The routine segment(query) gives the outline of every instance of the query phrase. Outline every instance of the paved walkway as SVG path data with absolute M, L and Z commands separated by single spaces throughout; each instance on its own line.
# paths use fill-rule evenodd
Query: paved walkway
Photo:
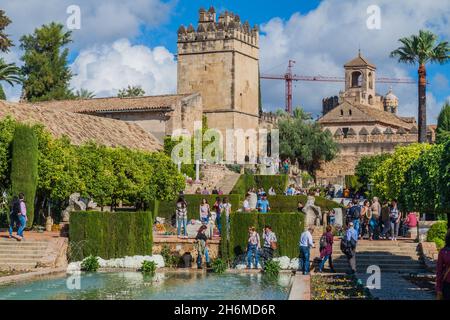
M 405 279 L 401 274 L 397 273 L 385 273 L 381 275 L 381 289 L 374 289 L 370 290 L 371 294 L 376 298 L 383 300 L 434 300 L 434 294 L 424 289 L 420 288 L 413 283 Z M 357 277 L 362 280 L 365 285 L 366 281 L 370 274 L 358 274 Z

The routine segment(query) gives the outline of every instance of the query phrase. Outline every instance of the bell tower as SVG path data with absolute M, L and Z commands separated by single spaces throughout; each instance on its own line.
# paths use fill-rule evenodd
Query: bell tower
M 376 92 L 375 83 L 376 67 L 364 58 L 359 50 L 358 56 L 344 65 L 345 73 L 345 88 L 344 97 L 357 103 L 374 106 L 376 103 Z

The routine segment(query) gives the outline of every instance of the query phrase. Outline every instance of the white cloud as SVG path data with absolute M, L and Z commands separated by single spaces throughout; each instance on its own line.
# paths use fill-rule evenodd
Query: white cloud
M 152 49 L 142 45 L 133 45 L 126 39 L 120 39 L 109 45 L 95 46 L 81 51 L 71 67 L 75 75 L 72 80 L 71 86 L 76 89 L 84 88 L 94 92 L 97 97 L 112 96 L 116 95 L 118 90 L 129 85 L 141 85 L 147 95 L 174 93 L 176 90 L 176 62 L 173 54 L 163 47 L 156 47 Z
M 73 30 L 73 42 L 71 47 L 75 49 L 83 48 L 92 44 L 110 43 L 115 40 L 123 37 L 132 38 L 139 35 L 141 26 L 145 24 L 146 27 L 155 27 L 169 20 L 175 1 L 165 2 L 158 0 L 76 0 L 47 0 L 43 1 L 31 0 L 12 1 L 8 0 L 0 0 L 0 6 L 6 13 L 12 21 L 7 30 L 17 45 L 21 35 L 32 33 L 35 28 L 53 21 L 65 24 L 69 15 L 66 11 L 70 5 L 79 5 L 81 12 L 81 30 Z
M 316 9 L 305 14 L 295 13 L 286 21 L 276 18 L 261 26 L 262 34 L 260 41 L 261 53 L 261 72 L 284 74 L 288 59 L 296 60 L 295 73 L 303 75 L 316 75 L 343 76 L 343 64 L 356 56 L 360 47 L 364 56 L 378 67 L 378 75 L 395 78 L 415 76 L 415 67 L 398 64 L 396 60 L 389 57 L 389 53 L 399 46 L 398 39 L 418 32 L 419 29 L 427 28 L 448 39 L 450 35 L 450 7 L 448 1 L 426 1 L 414 0 L 402 1 L 380 0 L 343 1 L 339 0 L 323 0 Z M 343 88 L 343 84 L 335 84 L 323 82 L 296 82 L 294 89 L 294 105 L 301 105 L 308 111 L 318 115 L 321 111 L 321 100 L 325 97 L 335 95 Z M 403 115 L 416 115 L 417 103 L 417 85 L 393 85 L 394 92 L 400 99 L 399 113 Z M 263 104 L 269 110 L 284 106 L 284 82 L 275 83 L 269 79 L 262 82 Z M 368 6 L 375 4 L 381 8 L 381 30 L 369 30 L 366 25 L 367 15 L 366 11 Z M 390 86 L 378 84 L 377 89 L 378 93 L 385 94 Z M 284 65 L 274 69 L 273 66 L 279 66 L 284 61 Z M 434 96 L 432 95 L 430 106 L 432 105 Z M 429 121 L 436 121 L 429 117 Z

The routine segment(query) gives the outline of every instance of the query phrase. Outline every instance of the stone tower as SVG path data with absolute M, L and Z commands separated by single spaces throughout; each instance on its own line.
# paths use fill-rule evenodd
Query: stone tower
M 365 59 L 359 52 L 357 57 L 350 61 L 344 65 L 345 73 L 345 89 L 344 98 L 353 102 L 354 103 L 358 103 L 366 105 L 370 105 L 375 107 L 380 108 L 380 98 L 376 96 L 375 79 L 376 67 Z
M 218 129 L 239 128 L 246 129 L 258 127 L 259 111 L 259 34 L 257 26 L 251 27 L 248 22 L 242 22 L 238 15 L 228 12 L 221 13 L 217 20 L 215 8 L 211 7 L 207 12 L 204 8 L 199 10 L 199 19 L 197 29 L 191 23 L 187 28 L 182 25 L 178 31 L 178 69 L 177 90 L 179 94 L 199 92 L 203 100 L 203 110 L 207 117 L 209 127 Z

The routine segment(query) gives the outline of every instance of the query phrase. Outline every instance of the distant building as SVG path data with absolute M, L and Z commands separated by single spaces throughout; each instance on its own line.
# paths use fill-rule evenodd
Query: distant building
M 180 26 L 178 30 L 178 53 L 177 94 L 131 98 L 103 98 L 83 100 L 52 101 L 38 103 L 45 108 L 58 109 L 136 123 L 163 142 L 165 136 L 171 135 L 176 129 L 185 129 L 193 134 L 194 122 L 201 122 L 203 114 L 207 117 L 208 127 L 220 130 L 223 136 L 224 149 L 226 153 L 226 145 L 237 145 L 243 135 L 235 137 L 233 143 L 226 141 L 226 129 L 241 129 L 245 131 L 249 129 L 272 128 L 276 122 L 276 117 L 272 114 L 260 114 L 259 61 L 259 32 L 257 26 L 251 27 L 248 21 L 242 22 L 239 15 L 226 11 L 217 16 L 213 6 L 208 10 L 200 8 L 198 25 Z M 246 158 L 253 159 L 258 155 L 250 155 L 250 144 L 259 142 L 252 142 L 247 135 L 245 141 Z
M 376 66 L 367 61 L 359 52 L 358 56 L 344 65 L 345 75 L 345 90 L 337 96 L 323 99 L 323 115 L 318 121 L 324 130 L 330 131 L 339 146 L 339 155 L 333 161 L 322 164 L 320 169 L 316 172 L 318 183 L 323 184 L 333 183 L 344 184 L 346 175 L 354 175 L 356 166 L 362 156 L 393 152 L 395 147 L 399 145 L 405 145 L 417 142 L 418 138 L 418 131 L 414 117 L 402 117 L 397 115 L 399 101 L 391 89 L 385 96 L 377 95 L 376 90 Z M 433 130 L 429 130 L 429 140 L 434 141 Z

